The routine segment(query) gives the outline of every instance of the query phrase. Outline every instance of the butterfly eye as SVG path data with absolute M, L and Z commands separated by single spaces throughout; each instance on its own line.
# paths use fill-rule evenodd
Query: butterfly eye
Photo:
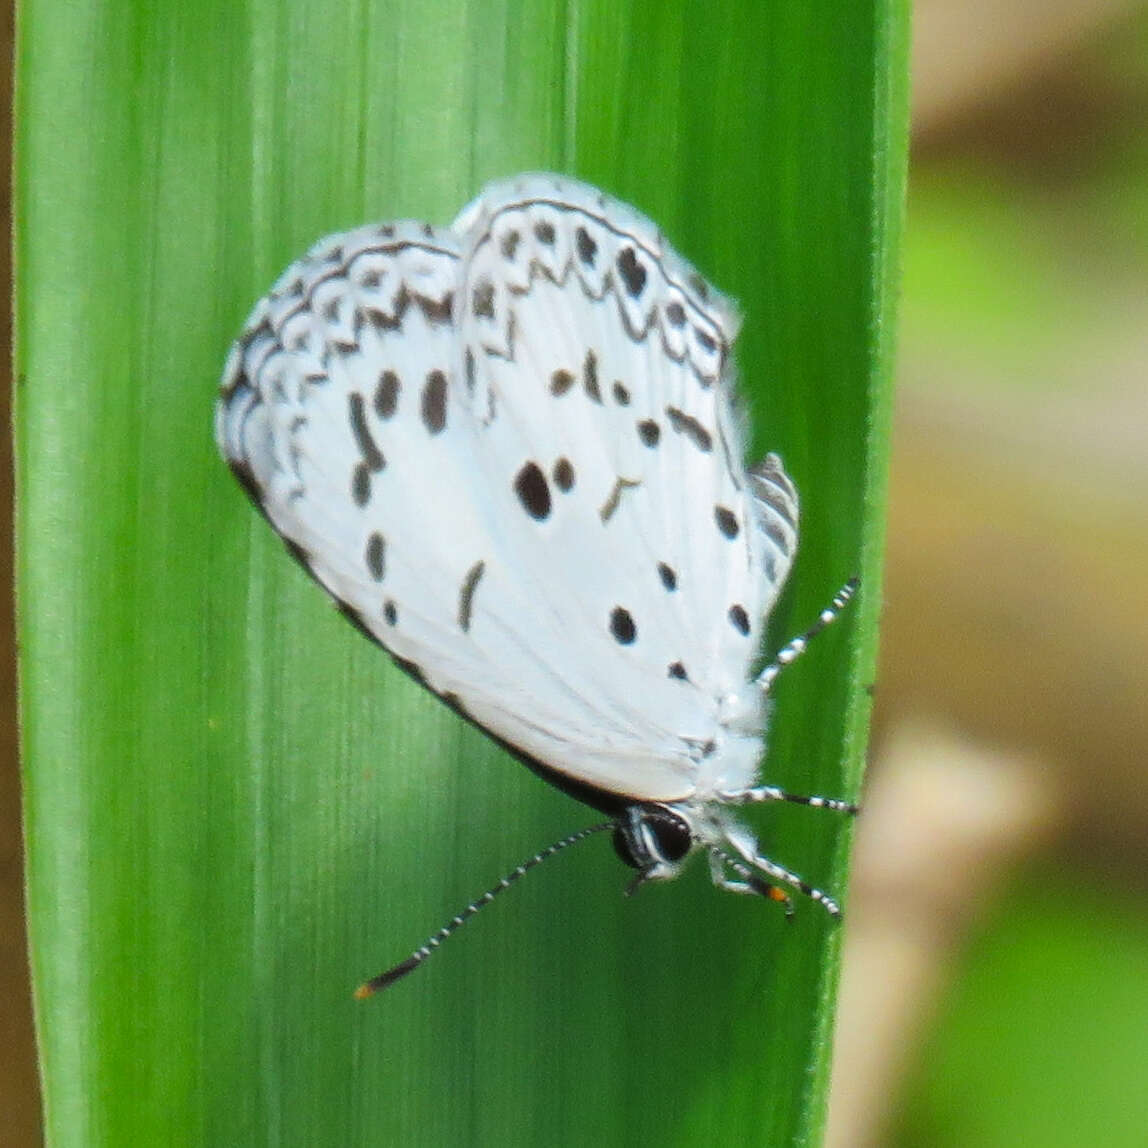
M 614 848 L 621 860 L 630 867 L 643 871 L 662 864 L 672 864 L 681 860 L 689 853 L 692 843 L 692 836 L 687 820 L 663 806 L 634 807 L 627 810 L 627 817 L 616 825 L 613 837 Z

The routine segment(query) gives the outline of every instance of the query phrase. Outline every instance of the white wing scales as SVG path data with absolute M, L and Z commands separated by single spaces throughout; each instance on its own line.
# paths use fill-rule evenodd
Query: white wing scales
M 633 799 L 671 801 L 750 785 L 761 747 L 761 716 L 749 678 L 764 619 L 784 581 L 796 544 L 796 495 L 774 455 L 747 473 L 732 403 L 731 348 L 737 325 L 735 310 L 670 249 L 649 221 L 585 185 L 538 175 L 490 187 L 445 231 L 408 223 L 361 229 L 325 240 L 286 273 L 254 311 L 228 363 L 217 418 L 217 437 L 228 461 L 302 562 L 379 642 L 496 735 L 576 781 Z

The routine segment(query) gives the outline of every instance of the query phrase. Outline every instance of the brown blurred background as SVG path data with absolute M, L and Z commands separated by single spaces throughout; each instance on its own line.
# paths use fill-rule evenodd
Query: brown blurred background
M 860 823 L 849 919 L 828 1143 L 834 1148 L 886 1145 L 1147 1145 L 1148 1135 L 1148 445 L 1148 6 L 1115 0 L 919 0 L 915 7 L 913 141 L 907 221 L 881 663 L 866 813 Z
M 1148 81 L 1148 5 L 1119 0 L 918 0 L 915 15 L 912 179 L 907 227 L 882 655 L 867 811 L 860 824 L 828 1141 L 835 1148 L 883 1145 L 1148 1144 L 1148 768 Z M 6 701 L 0 741 L 0 1138 L 15 1147 L 40 1143 L 22 920 L 10 603 L 0 635 L 0 687 Z M 0 459 L 5 526 L 10 522 L 9 447 Z M 6 64 L 11 60 L 11 13 L 5 10 L 0 36 Z M 11 585 L 11 553 L 5 547 L 0 582 Z

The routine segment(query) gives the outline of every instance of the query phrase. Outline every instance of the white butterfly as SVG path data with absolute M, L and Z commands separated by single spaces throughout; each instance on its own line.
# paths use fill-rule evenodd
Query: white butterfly
M 674 252 L 651 221 L 588 185 L 550 175 L 527 175 L 489 186 L 446 230 L 410 221 L 367 227 L 329 237 L 289 268 L 252 313 L 227 362 L 215 421 L 218 446 L 238 478 L 296 557 L 354 621 L 416 678 L 554 783 L 613 818 L 543 851 L 462 915 L 464 919 L 542 857 L 607 826 L 640 880 L 673 877 L 692 848 L 707 850 L 717 886 L 787 900 L 769 882 L 797 887 L 836 913 L 836 902 L 765 857 L 731 806 L 786 799 L 852 812 L 848 802 L 796 797 L 757 783 L 770 682 L 852 595 L 851 581 L 815 625 L 754 678 L 763 626 L 790 569 L 797 543 L 798 497 L 776 454 L 747 469 L 733 401 L 732 345 L 739 325 L 735 308 Z M 372 987 L 410 971 L 457 926 L 454 922 Z

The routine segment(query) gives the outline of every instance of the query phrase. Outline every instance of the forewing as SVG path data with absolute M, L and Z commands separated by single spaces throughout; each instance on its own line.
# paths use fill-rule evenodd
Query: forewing
M 698 756 L 720 735 L 719 715 L 724 699 L 743 692 L 759 644 L 763 618 L 783 581 L 795 545 L 796 502 L 782 503 L 778 483 L 792 490 L 775 457 L 753 478 L 746 472 L 732 400 L 732 344 L 738 324 L 735 309 L 672 251 L 650 221 L 583 184 L 536 175 L 489 187 L 455 222 L 464 239 L 464 278 L 457 304 L 462 342 L 462 365 L 485 443 L 479 457 L 490 489 L 498 493 L 503 552 L 512 558 L 519 584 L 548 606 L 545 631 L 557 644 L 553 675 L 635 739 L 635 752 L 658 756 L 666 780 L 643 796 L 662 797 L 696 778 Z M 515 608 L 492 587 L 482 606 L 500 618 Z M 791 522 L 788 536 L 776 524 L 779 506 Z M 601 752 L 587 730 L 586 759 Z

